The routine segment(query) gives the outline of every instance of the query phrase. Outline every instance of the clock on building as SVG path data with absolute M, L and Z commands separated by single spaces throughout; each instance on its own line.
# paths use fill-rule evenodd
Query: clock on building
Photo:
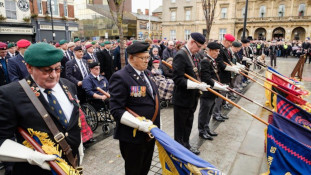
M 25 12 L 29 10 L 29 2 L 26 0 L 18 0 L 17 5 L 18 6 L 20 10 Z

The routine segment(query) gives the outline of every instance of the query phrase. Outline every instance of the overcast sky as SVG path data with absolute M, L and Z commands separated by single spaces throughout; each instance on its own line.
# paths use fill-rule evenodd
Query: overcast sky
M 161 5 L 162 5 L 162 0 L 136 0 L 132 0 L 132 12 L 137 12 L 137 9 L 141 9 L 144 13 L 145 11 L 145 9 L 149 9 L 149 1 L 151 2 L 151 12 L 157 8 Z

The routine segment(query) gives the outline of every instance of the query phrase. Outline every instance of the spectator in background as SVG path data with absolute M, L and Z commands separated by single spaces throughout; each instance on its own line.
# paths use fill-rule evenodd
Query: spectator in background
M 172 79 L 173 77 L 173 70 L 168 67 L 164 64 L 162 64 L 162 68 L 163 74 L 166 78 Z M 172 65 L 173 63 L 173 58 L 171 57 L 167 59 L 166 62 Z
M 150 59 L 148 63 L 148 69 L 151 70 L 152 68 L 152 64 L 154 60 L 159 60 L 159 61 L 161 65 L 161 59 L 159 55 L 159 51 L 157 47 L 155 47 L 151 49 Z
M 163 51 L 163 54 L 162 59 L 165 60 L 170 57 L 173 57 L 173 59 L 176 54 L 176 51 L 174 49 L 174 43 L 173 41 L 169 41 L 168 44 L 167 48 Z

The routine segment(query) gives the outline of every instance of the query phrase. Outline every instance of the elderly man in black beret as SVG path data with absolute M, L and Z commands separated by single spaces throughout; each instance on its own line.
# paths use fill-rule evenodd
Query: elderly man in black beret
M 196 79 L 200 81 L 198 65 L 194 63 L 194 56 L 201 48 L 205 42 L 205 38 L 202 34 L 198 33 L 191 33 L 191 37 L 187 43 L 182 49 L 178 51 L 173 61 L 173 79 L 175 84 L 174 89 L 173 99 L 174 109 L 174 139 L 185 147 L 192 151 L 193 153 L 198 154 L 200 153 L 198 149 L 191 147 L 189 143 L 189 139 L 192 127 L 194 115 L 198 101 L 200 93 L 199 91 L 207 91 L 207 87 L 210 87 L 204 83 L 197 83 L 188 79 L 184 75 L 185 73 Z
M 152 159 L 155 143 L 154 139 L 150 140 L 147 134 L 150 130 L 149 128 L 152 124 L 160 126 L 160 113 L 158 105 L 159 97 L 157 87 L 155 83 L 150 78 L 152 74 L 147 68 L 150 57 L 148 52 L 149 44 L 145 42 L 141 42 L 137 41 L 128 47 L 126 50 L 129 55 L 129 64 L 119 71 L 115 72 L 109 80 L 109 91 L 111 95 L 110 104 L 111 112 L 117 123 L 114 134 L 114 138 L 119 140 L 119 143 L 122 156 L 125 161 L 125 175 L 147 175 L 149 171 Z M 126 110 L 126 107 L 130 109 L 139 115 L 144 116 L 147 120 L 139 120 Z
M 69 165 L 76 166 L 79 158 L 81 163 L 83 152 L 83 147 L 81 141 L 81 129 L 78 123 L 79 119 L 79 106 L 76 99 L 73 99 L 77 93 L 75 85 L 65 79 L 60 78 L 61 66 L 61 60 L 63 57 L 63 52 L 46 43 L 38 43 L 30 46 L 25 52 L 24 57 L 27 69 L 30 75 L 18 82 L 14 82 L 0 87 L 0 104 L 1 108 L 0 113 L 0 161 L 6 161 L 15 162 L 12 174 L 15 175 L 25 174 L 40 175 L 51 175 L 53 174 L 47 161 L 56 160 L 55 152 L 47 152 L 59 147 L 60 151 L 60 155 Z M 18 126 L 37 137 L 36 141 L 41 144 L 46 153 L 51 155 L 47 155 L 33 150 L 32 146 L 24 140 L 20 132 L 18 132 Z M 14 136 L 16 137 L 16 141 L 10 140 Z M 48 138 L 51 142 L 46 142 Z M 56 144 L 54 148 L 52 144 Z M 42 106 L 35 106 L 40 104 Z

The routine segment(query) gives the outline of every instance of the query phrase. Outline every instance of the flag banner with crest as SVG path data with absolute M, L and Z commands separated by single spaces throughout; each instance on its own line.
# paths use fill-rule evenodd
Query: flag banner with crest
M 270 71 L 275 73 L 289 80 L 295 84 L 301 84 L 301 82 L 293 78 L 290 78 L 280 73 L 274 69 L 272 67 L 268 66 L 268 70 L 270 70 Z
M 311 130 L 309 130 L 306 128 L 298 124 L 291 120 L 290 120 L 283 116 L 275 112 L 274 112 L 269 121 L 271 125 L 272 125 L 280 130 L 289 136 L 293 138 L 297 141 L 303 144 L 307 147 L 311 148 Z
M 155 138 L 159 153 L 159 158 L 161 163 L 162 169 L 162 174 L 169 175 L 187 175 L 192 174 L 213 175 L 225 175 L 221 171 L 214 167 L 213 165 L 202 159 L 177 142 L 170 137 L 164 132 L 158 128 L 155 127 L 151 129 L 151 132 Z
M 281 115 L 287 118 L 304 127 L 310 130 L 311 130 L 311 113 L 308 112 L 296 105 L 294 103 L 279 95 L 277 95 L 277 108 L 276 112 Z
M 266 133 L 267 141 L 267 153 L 268 171 L 266 175 L 295 175 L 307 175 L 311 174 L 311 149 L 302 144 L 278 129 L 271 125 L 269 125 Z

